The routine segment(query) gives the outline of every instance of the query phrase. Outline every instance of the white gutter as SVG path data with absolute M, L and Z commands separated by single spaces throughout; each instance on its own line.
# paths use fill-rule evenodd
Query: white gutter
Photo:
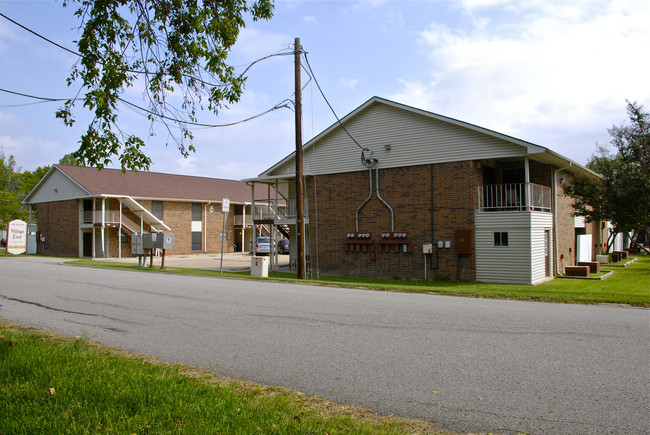
M 208 222 L 207 216 L 207 212 L 208 206 L 213 202 L 211 201 L 210 201 L 205 205 L 204 210 L 204 216 L 205 224 L 203 232 L 204 236 L 204 242 L 203 244 L 204 248 L 204 252 L 207 253 L 207 220 Z

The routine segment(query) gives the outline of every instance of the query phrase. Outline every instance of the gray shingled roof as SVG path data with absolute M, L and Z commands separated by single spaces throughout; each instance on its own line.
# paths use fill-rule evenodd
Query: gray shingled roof
M 160 199 L 167 200 L 211 201 L 218 202 L 227 197 L 233 202 L 243 203 L 251 201 L 251 187 L 242 181 L 141 171 L 137 172 L 129 171 L 125 173 L 118 169 L 101 169 L 57 164 L 56 167 L 93 195 L 109 195 L 130 196 L 134 198 Z M 256 200 L 265 200 L 268 196 L 266 186 L 258 186 L 256 190 Z M 275 196 L 273 189 L 271 189 L 271 199 Z

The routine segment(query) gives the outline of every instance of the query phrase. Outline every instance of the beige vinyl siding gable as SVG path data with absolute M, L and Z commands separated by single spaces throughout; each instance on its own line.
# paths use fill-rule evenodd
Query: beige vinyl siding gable
M 345 127 L 360 145 L 371 150 L 374 158 L 378 159 L 380 168 L 390 168 L 457 161 L 476 160 L 526 156 L 527 148 L 496 137 L 427 116 L 381 103 L 375 103 L 346 122 Z M 337 127 L 323 137 L 309 144 L 304 151 L 304 173 L 312 175 L 351 172 L 363 169 L 360 159 L 361 150 L 341 128 Z M 287 176 L 295 173 L 295 160 L 291 157 L 268 175 L 273 176 Z M 390 145 L 390 150 L 386 150 L 386 145 Z
M 33 194 L 29 199 L 29 203 L 40 203 L 67 200 L 88 197 L 89 193 L 84 189 L 73 181 L 59 170 L 55 169 L 50 172 L 46 179 L 39 183 L 38 189 L 34 189 Z

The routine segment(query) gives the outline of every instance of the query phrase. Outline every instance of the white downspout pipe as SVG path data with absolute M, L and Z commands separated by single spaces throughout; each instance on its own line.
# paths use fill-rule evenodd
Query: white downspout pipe
M 204 253 L 207 253 L 207 225 L 208 217 L 207 219 L 208 208 L 212 202 L 210 201 L 205 205 L 204 212 L 204 219 L 205 223 L 203 232 L 204 236 L 204 244 L 203 242 L 204 249 Z
M 557 219 L 557 174 L 561 171 L 567 169 L 572 166 L 572 162 L 568 162 L 568 166 L 563 167 L 558 169 L 554 171 L 553 176 L 553 234 L 554 244 L 553 249 L 554 259 L 554 269 L 555 273 L 559 273 L 558 252 L 558 242 Z
M 242 222 L 241 243 L 241 249 L 242 255 L 245 251 L 245 246 L 244 248 L 245 240 L 246 219 L 246 204 L 245 201 L 242 207 Z

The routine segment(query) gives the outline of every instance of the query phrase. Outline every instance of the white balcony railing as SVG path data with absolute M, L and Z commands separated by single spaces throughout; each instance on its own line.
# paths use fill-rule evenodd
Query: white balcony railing
M 255 220 L 269 220 L 286 219 L 290 217 L 288 211 L 287 213 L 287 208 L 284 204 L 280 205 L 266 204 L 255 204 Z M 289 200 L 289 210 L 291 207 L 291 200 Z M 294 208 L 295 206 L 295 200 L 294 202 Z
M 115 226 L 120 224 L 120 215 L 119 211 L 113 210 L 106 210 L 104 213 L 104 219 L 102 220 L 102 211 L 84 211 L 82 218 L 84 224 L 92 224 L 96 226 L 106 225 Z M 123 227 L 131 232 L 140 232 L 140 224 L 135 222 L 129 218 L 122 214 L 121 221 Z
M 551 188 L 533 183 L 515 183 L 509 184 L 487 185 L 478 187 L 478 209 L 481 211 L 535 211 L 552 212 Z
M 297 216 L 297 198 L 291 198 L 287 200 L 288 210 L 287 208 L 286 219 L 295 219 Z M 309 217 L 309 205 L 306 197 L 303 203 L 303 212 L 305 217 Z

